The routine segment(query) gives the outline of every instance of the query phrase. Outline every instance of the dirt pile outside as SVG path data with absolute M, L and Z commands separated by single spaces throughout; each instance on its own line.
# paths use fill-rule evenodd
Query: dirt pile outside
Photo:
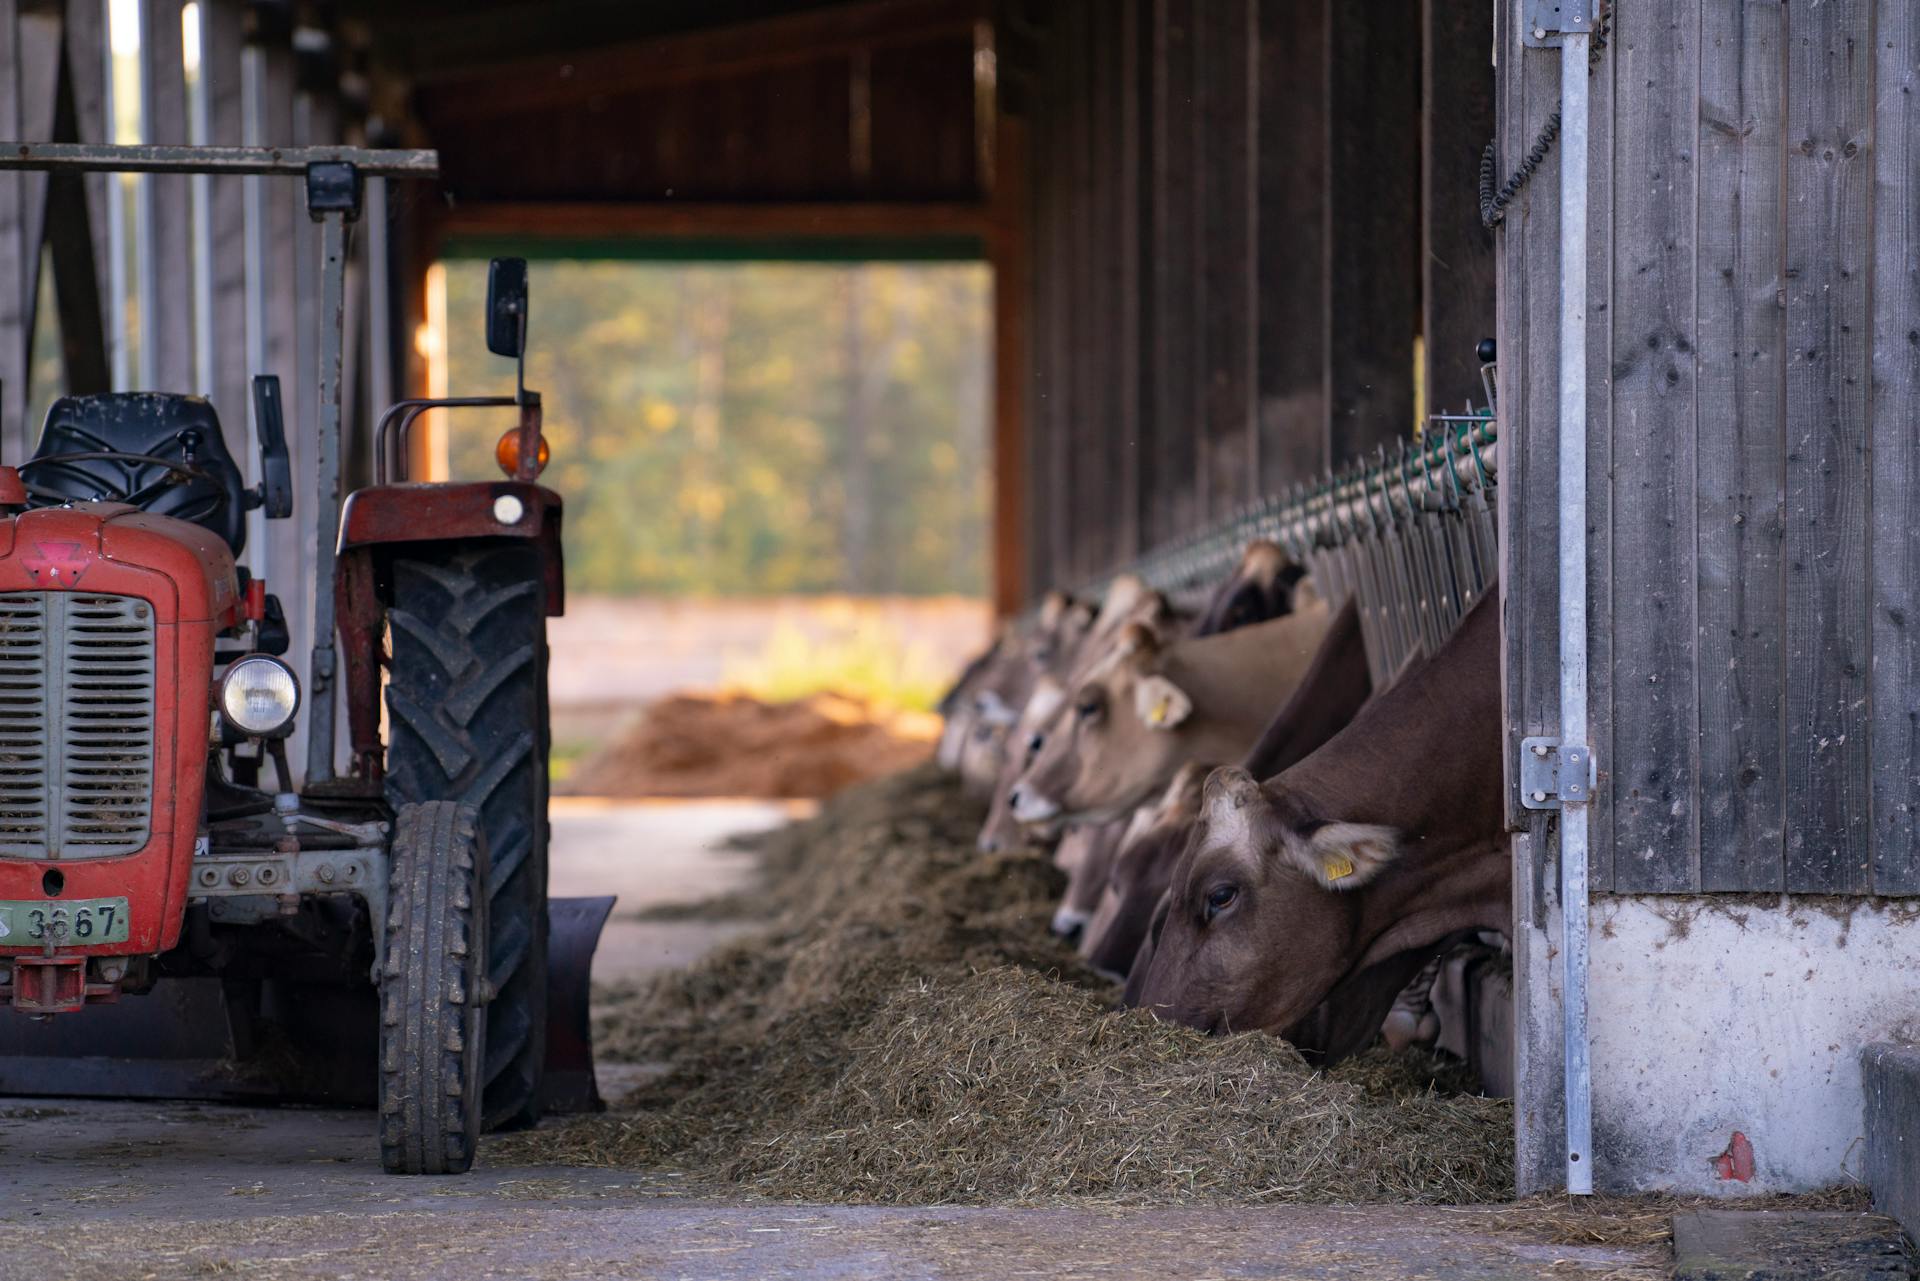
M 758 840 L 771 901 L 783 907 L 763 935 L 726 948 L 689 969 L 602 995 L 596 1026 L 598 1053 L 611 1060 L 663 1062 L 665 1074 L 604 1116 L 490 1141 L 484 1155 L 495 1163 L 550 1161 L 679 1169 L 699 1182 L 785 1199 L 901 1203 L 1354 1201 L 1471 1202 L 1505 1198 L 1511 1191 L 1511 1106 L 1458 1093 L 1459 1078 L 1427 1057 L 1371 1053 L 1330 1073 L 1315 1072 L 1286 1043 L 1260 1034 L 1210 1038 L 1136 1012 L 1111 1013 L 1116 991 L 1046 932 L 1061 874 L 1035 850 L 983 858 L 970 844 L 981 813 L 929 766 L 846 792 L 814 818 Z
M 915 766 L 929 757 L 940 728 L 937 719 L 922 713 L 891 711 L 859 699 L 825 692 L 790 702 L 768 703 L 744 694 L 676 694 L 650 703 L 630 732 L 576 766 L 560 790 L 570 794 L 621 797 L 708 797 L 823 798 L 854 784 Z

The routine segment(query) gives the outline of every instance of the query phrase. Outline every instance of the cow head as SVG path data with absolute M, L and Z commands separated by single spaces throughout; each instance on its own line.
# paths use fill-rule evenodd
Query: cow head
M 1151 628 L 1133 623 L 1123 631 L 1107 660 L 1087 673 L 1073 688 L 1010 795 L 1013 816 L 1023 822 L 1040 822 L 1062 814 L 1098 819 L 1114 818 L 1142 802 L 1183 763 L 1186 747 L 1179 736 L 1195 707 L 1182 687 L 1162 672 L 1163 647 Z
M 1307 573 L 1280 547 L 1271 541 L 1257 540 L 1249 544 L 1233 574 L 1219 585 L 1208 603 L 1194 634 L 1201 636 L 1217 634 L 1283 615 L 1293 610 L 1296 590 L 1311 590 L 1301 583 Z
M 1240 768 L 1217 769 L 1206 783 L 1199 819 L 1171 881 L 1153 955 L 1138 986 L 1138 1002 L 1166 1018 L 1212 1031 L 1286 1030 L 1318 1004 L 1358 959 L 1362 892 L 1401 857 L 1401 835 L 1391 828 L 1312 813 L 1280 781 L 1264 787 Z
M 1007 731 L 1004 765 L 997 773 L 988 814 L 976 843 L 982 852 L 991 853 L 1029 843 L 1035 838 L 1051 840 L 1052 832 L 1023 832 L 1022 821 L 1013 813 L 1014 792 L 1017 781 L 1040 751 L 1046 739 L 1048 727 L 1055 718 L 1065 693 L 1058 681 L 1048 675 L 1038 680 L 1016 723 Z
M 1078 944 L 1096 907 L 1124 833 L 1124 823 L 1076 825 L 1062 839 L 1055 862 L 1068 873 L 1068 884 L 1051 922 L 1052 933 Z
M 1169 885 L 1174 868 L 1185 849 L 1212 765 L 1190 764 L 1182 766 L 1156 804 L 1138 810 L 1117 851 L 1098 907 L 1086 930 L 1086 955 L 1090 964 L 1105 973 L 1124 976 L 1128 972 L 1146 936 L 1156 907 Z

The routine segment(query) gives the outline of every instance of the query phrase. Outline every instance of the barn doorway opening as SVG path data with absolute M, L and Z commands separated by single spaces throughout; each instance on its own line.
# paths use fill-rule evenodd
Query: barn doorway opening
M 925 755 L 936 732 L 930 712 L 945 680 L 984 639 L 988 624 L 991 274 L 970 261 L 703 260 L 565 256 L 531 264 L 534 327 L 527 382 L 542 393 L 552 460 L 543 479 L 564 495 L 569 608 L 551 629 L 555 790 L 621 796 L 813 796 Z M 477 329 L 444 320 L 478 313 L 487 290 L 485 259 L 450 255 L 430 269 L 417 344 L 430 393 L 492 387 L 504 377 Z M 511 420 L 440 417 L 419 433 L 414 463 L 424 475 L 474 479 L 495 473 L 494 445 Z M 789 740 L 802 729 L 817 750 L 751 751 L 752 742 Z

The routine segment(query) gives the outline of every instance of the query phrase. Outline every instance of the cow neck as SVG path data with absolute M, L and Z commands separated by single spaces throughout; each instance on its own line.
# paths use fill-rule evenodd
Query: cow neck
M 1205 745 L 1216 750 L 1212 759 L 1237 759 L 1257 739 L 1276 709 L 1291 694 L 1310 665 L 1329 623 L 1324 607 L 1211 636 L 1177 643 L 1166 651 L 1160 672 L 1183 690 L 1194 706 L 1192 724 L 1206 733 Z
M 1360 890 L 1359 939 L 1370 957 L 1430 941 L 1422 935 L 1484 925 L 1505 928 L 1507 871 L 1502 830 L 1497 614 L 1491 606 L 1474 610 L 1450 642 L 1431 662 L 1370 702 L 1353 721 L 1322 748 L 1275 779 L 1316 819 L 1386 825 L 1400 834 L 1400 855 L 1371 884 Z

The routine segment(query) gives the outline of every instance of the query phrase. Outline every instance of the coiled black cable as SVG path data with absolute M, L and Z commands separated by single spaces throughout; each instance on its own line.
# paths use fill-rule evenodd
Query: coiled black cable
M 1561 114 L 1558 104 L 1540 130 L 1526 156 L 1513 173 L 1496 191 L 1494 184 L 1497 160 L 1495 143 L 1490 142 L 1483 152 L 1479 173 L 1479 208 L 1483 226 L 1489 229 L 1499 226 L 1505 219 L 1506 211 L 1552 149 L 1561 128 Z M 1607 45 L 1612 23 L 1612 0 L 1604 0 L 1589 51 L 1589 75 L 1593 71 Z

